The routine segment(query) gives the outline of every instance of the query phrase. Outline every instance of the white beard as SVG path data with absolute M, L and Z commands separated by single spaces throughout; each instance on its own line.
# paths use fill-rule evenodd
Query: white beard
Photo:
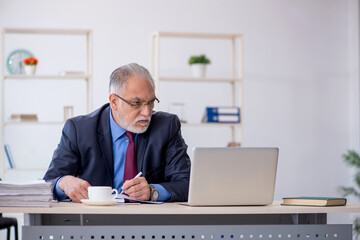
M 122 127 L 126 130 L 133 133 L 143 133 L 147 130 L 149 125 L 151 121 L 151 116 L 147 117 L 146 117 L 143 116 L 136 119 L 132 123 L 128 124 L 127 124 L 122 120 L 118 117 L 118 119 Z M 136 123 L 142 120 L 147 120 L 149 121 L 145 124 L 141 124 L 141 127 L 136 127 Z

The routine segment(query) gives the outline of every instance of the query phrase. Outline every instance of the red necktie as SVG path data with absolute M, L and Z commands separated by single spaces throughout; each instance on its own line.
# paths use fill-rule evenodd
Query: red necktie
M 137 173 L 136 161 L 135 150 L 135 144 L 133 136 L 133 133 L 127 131 L 125 134 L 129 139 L 129 143 L 127 149 L 125 159 L 124 175 L 123 182 L 124 182 L 127 180 L 129 180 L 135 177 Z

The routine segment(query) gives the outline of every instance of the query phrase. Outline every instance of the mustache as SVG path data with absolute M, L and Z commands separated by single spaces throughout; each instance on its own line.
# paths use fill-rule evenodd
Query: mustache
M 142 116 L 138 118 L 134 121 L 136 122 L 144 120 L 150 121 L 151 120 L 151 116 L 148 117 Z

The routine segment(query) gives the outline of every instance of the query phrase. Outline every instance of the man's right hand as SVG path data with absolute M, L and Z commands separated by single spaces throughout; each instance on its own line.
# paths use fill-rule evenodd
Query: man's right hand
M 79 203 L 81 199 L 88 199 L 88 187 L 91 186 L 88 182 L 79 178 L 69 175 L 67 175 L 62 178 L 59 183 L 59 188 L 63 191 L 64 191 L 67 196 L 73 200 Z

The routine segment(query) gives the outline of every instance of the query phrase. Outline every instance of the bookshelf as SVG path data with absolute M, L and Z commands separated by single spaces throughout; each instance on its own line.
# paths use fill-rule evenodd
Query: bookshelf
M 161 99 L 161 93 L 159 90 L 161 84 L 166 83 L 180 84 L 184 83 L 191 84 L 201 84 L 205 87 L 211 84 L 219 84 L 230 85 L 230 91 L 231 99 L 227 106 L 240 107 L 240 114 L 241 122 L 233 124 L 225 123 L 204 123 L 200 121 L 194 122 L 182 123 L 183 127 L 209 128 L 210 130 L 216 128 L 231 128 L 231 142 L 237 142 L 242 143 L 242 130 L 243 108 L 243 36 L 240 34 L 227 34 L 205 33 L 165 32 L 160 32 L 152 33 L 150 40 L 150 53 L 151 57 L 150 62 L 150 69 L 156 85 L 156 95 Z M 162 57 L 160 51 L 172 44 L 164 44 L 165 40 L 174 39 L 180 40 L 184 39 L 189 40 L 202 40 L 206 45 L 206 41 L 213 40 L 218 40 L 230 45 L 229 63 L 227 67 L 230 71 L 230 76 L 211 77 L 197 78 L 185 76 L 186 77 L 161 73 L 163 65 L 160 60 Z M 207 99 L 202 99 L 204 102 L 203 108 L 207 107 L 206 102 Z M 176 47 L 173 44 L 172 47 Z
M 51 101 L 57 101 L 56 103 L 66 100 L 63 105 L 74 105 L 80 108 L 79 112 L 86 113 L 92 111 L 92 56 L 92 31 L 88 29 L 47 29 L 25 28 L 3 28 L 1 35 L 1 58 L 2 62 L 1 73 L 1 115 L 0 120 L 1 132 L 0 176 L 4 179 L 14 180 L 18 176 L 33 178 L 41 176 L 46 170 L 51 160 L 53 149 L 49 149 L 46 143 L 50 141 L 59 141 L 62 127 L 64 123 L 61 106 L 53 110 Z M 6 67 L 8 54 L 15 48 L 21 49 L 31 46 L 42 54 L 38 64 L 44 66 L 43 71 L 33 75 L 10 74 Z M 22 112 L 32 100 L 31 109 L 40 117 L 38 121 L 14 121 L 10 119 L 10 115 L 13 111 Z M 14 144 L 9 144 L 13 155 L 29 145 L 30 150 L 19 159 L 15 158 L 17 169 L 10 169 L 4 150 L 4 145 L 9 141 Z M 29 94 L 21 94 L 20 103 L 14 100 L 15 91 L 20 86 L 24 86 Z M 70 71 L 65 75 L 54 69 L 73 70 L 68 66 L 75 62 L 74 67 L 82 70 L 78 72 Z M 62 50 L 61 48 L 82 49 L 73 54 Z M 78 96 L 68 96 L 76 92 L 72 88 L 79 90 Z M 19 110 L 15 110 L 22 103 L 26 106 Z M 49 67 L 51 62 L 58 65 L 54 68 Z M 54 100 L 46 96 L 50 94 L 54 95 Z M 63 47 L 55 44 L 54 39 L 56 43 L 64 43 Z M 39 144 L 34 143 L 35 139 L 40 139 Z M 44 111 L 44 106 L 50 109 Z M 14 138 L 20 139 L 14 142 Z

